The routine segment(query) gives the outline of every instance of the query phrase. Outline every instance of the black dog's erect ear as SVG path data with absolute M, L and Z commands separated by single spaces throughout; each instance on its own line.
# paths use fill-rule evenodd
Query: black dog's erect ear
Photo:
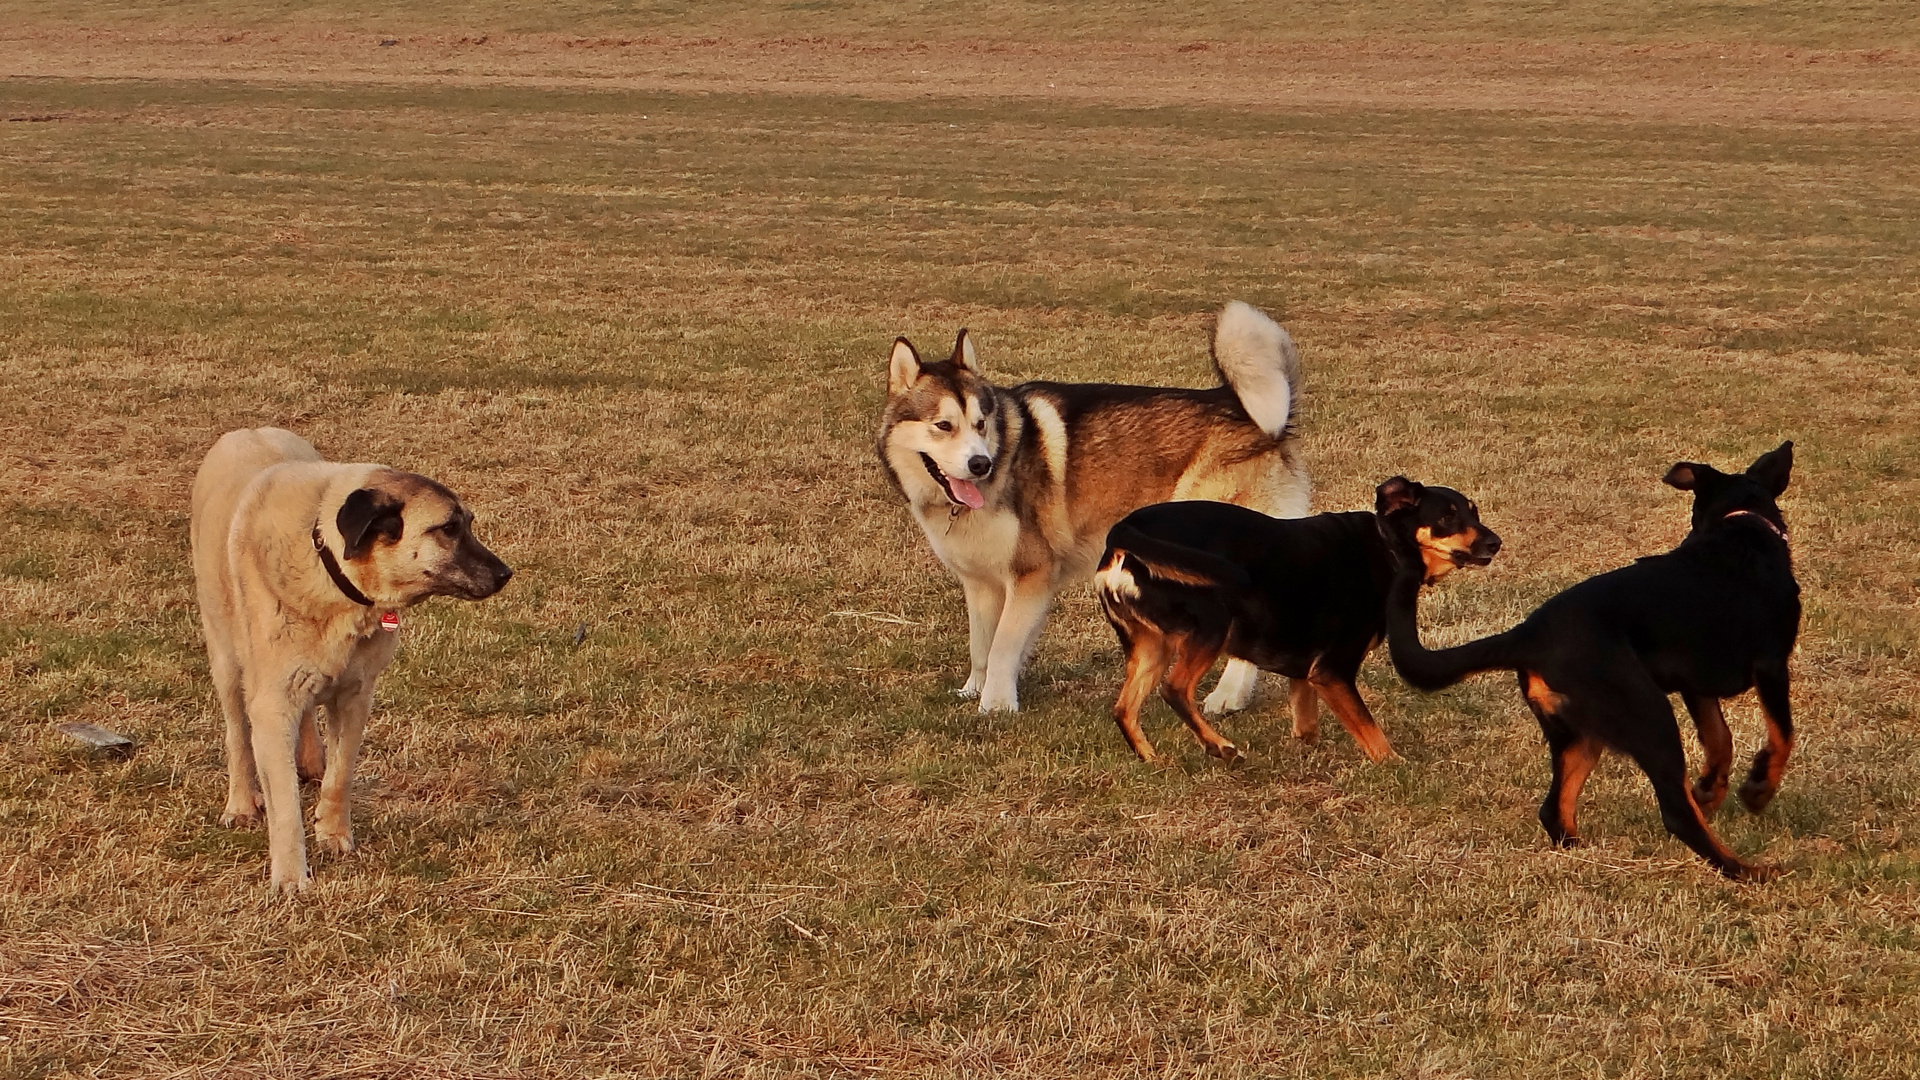
M 1663 482 L 1674 488 L 1684 491 L 1694 491 L 1702 478 L 1715 471 L 1709 466 L 1697 463 L 1681 462 L 1674 465 L 1664 477 Z
M 1382 517 L 1411 508 L 1417 504 L 1423 492 L 1423 486 L 1402 476 L 1395 476 L 1380 484 L 1376 490 L 1376 513 Z
M 899 336 L 893 345 L 889 362 L 889 393 L 902 394 L 910 390 L 915 381 L 919 378 L 921 367 L 919 355 L 909 340 Z
M 1793 461 L 1793 444 L 1790 440 L 1782 443 L 1779 447 L 1762 455 L 1753 462 L 1746 471 L 1747 475 L 1762 484 L 1777 499 L 1788 487 Z
M 971 336 L 967 329 L 963 328 L 958 332 L 951 360 L 955 364 L 977 375 L 981 374 Z
M 342 555 L 345 560 L 354 560 L 364 555 L 371 547 L 376 537 L 384 537 L 390 541 L 399 540 L 404 528 L 402 506 L 378 491 L 363 488 L 354 491 L 346 498 L 336 516 L 336 524 L 345 544 Z

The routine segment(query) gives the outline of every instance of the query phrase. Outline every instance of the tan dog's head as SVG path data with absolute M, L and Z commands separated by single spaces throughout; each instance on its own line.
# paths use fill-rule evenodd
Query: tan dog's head
M 512 576 L 512 570 L 472 535 L 473 516 L 450 490 L 427 477 L 382 468 L 369 475 L 365 485 L 351 492 L 339 507 L 334 520 L 343 541 L 342 561 L 349 575 L 375 603 L 415 604 L 435 595 L 472 600 L 484 599 L 500 590 Z

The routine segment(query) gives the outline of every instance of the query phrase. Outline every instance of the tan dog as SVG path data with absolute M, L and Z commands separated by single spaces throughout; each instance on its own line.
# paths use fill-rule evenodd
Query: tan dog
M 316 841 L 343 855 L 353 849 L 348 803 L 352 776 L 377 676 L 394 657 L 399 610 L 440 594 L 478 601 L 500 590 L 513 572 L 470 532 L 472 517 L 453 493 L 431 479 L 378 465 L 326 463 L 309 443 L 285 429 L 261 428 L 228 432 L 218 440 L 201 465 L 192 492 L 192 548 L 198 595 L 213 680 L 225 716 L 229 785 L 222 825 L 250 824 L 265 808 L 274 891 L 298 891 L 309 885 L 300 801 L 299 780 L 324 774 L 315 814 Z M 323 753 L 315 712 L 327 707 L 328 737 Z

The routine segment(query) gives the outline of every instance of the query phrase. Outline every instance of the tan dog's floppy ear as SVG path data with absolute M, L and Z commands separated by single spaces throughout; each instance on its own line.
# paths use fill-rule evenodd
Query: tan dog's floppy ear
M 1675 464 L 1663 478 L 1663 482 L 1674 488 L 1685 491 L 1691 491 L 1695 489 L 1703 475 L 1711 471 L 1711 467 L 1695 463 L 1681 462 Z
M 385 537 L 389 542 L 398 541 L 404 529 L 402 505 L 383 493 L 373 489 L 362 488 L 354 491 L 344 501 L 336 516 L 336 525 L 344 541 L 343 559 L 350 561 L 362 557 L 372 546 L 376 538 Z
M 962 328 L 957 336 L 951 361 L 976 375 L 981 375 L 971 335 L 967 329 Z
M 894 394 L 905 394 L 920 377 L 921 366 L 920 359 L 912 344 L 905 337 L 898 337 L 893 346 L 889 363 L 889 393 Z
M 1793 442 L 1785 441 L 1779 447 L 1760 456 L 1746 471 L 1748 475 L 1765 486 L 1776 499 L 1787 489 L 1793 462 Z
M 1423 490 L 1423 486 L 1402 476 L 1395 476 L 1380 484 L 1376 490 L 1376 513 L 1382 517 L 1416 506 Z

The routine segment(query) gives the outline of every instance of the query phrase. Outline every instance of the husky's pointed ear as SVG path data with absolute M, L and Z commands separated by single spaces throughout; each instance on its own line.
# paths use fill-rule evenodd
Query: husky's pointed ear
M 955 364 L 977 375 L 981 374 L 972 338 L 968 330 L 963 328 L 958 332 L 951 361 Z
M 889 393 L 902 394 L 908 392 L 919 377 L 921 369 L 920 359 L 912 344 L 904 336 L 896 339 L 891 352 L 889 364 Z
M 1376 490 L 1376 514 L 1383 517 L 1414 507 L 1418 502 L 1423 492 L 1423 486 L 1402 476 L 1395 476 L 1380 484 Z
M 1762 455 L 1752 463 L 1746 471 L 1747 475 L 1759 482 L 1777 499 L 1788 487 L 1793 461 L 1793 443 L 1785 440 L 1779 447 Z
M 1663 482 L 1670 486 L 1683 491 L 1694 491 L 1703 479 L 1717 472 L 1711 466 L 1689 462 L 1679 462 L 1674 465 L 1663 478 Z

